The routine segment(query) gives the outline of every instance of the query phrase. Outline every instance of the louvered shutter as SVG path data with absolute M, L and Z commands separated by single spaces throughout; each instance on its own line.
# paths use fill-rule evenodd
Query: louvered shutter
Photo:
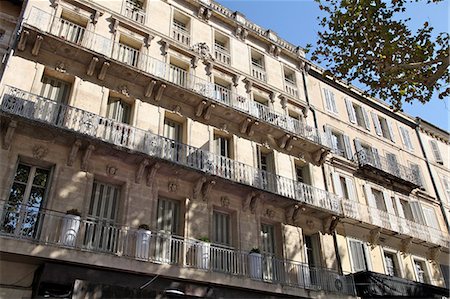
M 343 192 L 342 187 L 340 183 L 340 177 L 338 173 L 334 172 L 333 171 L 332 175 L 334 187 L 335 192 L 338 196 L 343 197 Z
M 332 110 L 334 113 L 338 113 L 337 110 L 336 102 L 335 100 L 334 93 L 330 91 L 329 92 L 330 98 L 330 102 Z
M 422 209 L 421 203 L 417 201 L 414 201 L 410 202 L 410 205 L 413 216 L 416 222 L 422 224 L 426 224 Z
M 394 134 L 392 122 L 388 119 L 386 119 L 386 122 L 388 129 L 390 137 L 390 140 L 393 142 L 395 142 L 395 136 Z
M 371 152 L 372 160 L 371 158 L 372 165 L 373 165 L 378 168 L 382 167 L 381 166 L 381 163 L 380 158 L 378 153 L 378 149 L 374 147 L 371 147 Z
M 378 116 L 373 112 L 371 112 L 371 114 L 375 129 L 376 133 L 378 136 L 382 136 L 382 131 L 380 122 Z
M 411 163 L 410 165 L 411 169 L 416 181 L 419 186 L 424 187 L 424 181 L 420 168 L 418 164 Z
M 408 130 L 405 127 L 401 126 L 400 125 L 400 130 L 403 142 L 403 143 L 407 149 L 411 151 L 413 150 L 413 146 L 410 138 Z
M 433 152 L 434 158 L 435 156 L 435 161 L 442 164 L 443 162 L 443 160 L 439 149 L 438 144 L 436 140 L 430 140 L 430 144 Z
M 348 114 L 349 120 L 351 123 L 355 124 L 357 120 L 356 119 L 356 113 L 351 101 L 347 98 L 345 98 L 345 102 Z
M 450 181 L 448 177 L 444 176 L 442 176 L 441 179 L 444 190 L 446 192 L 447 198 L 447 202 L 450 203 Z
M 426 223 L 428 226 L 439 230 L 440 228 L 436 215 L 434 208 L 424 206 L 423 208 L 423 212 Z
M 368 131 L 370 131 L 370 123 L 368 114 L 367 110 L 363 107 L 361 107 L 362 112 L 364 120 L 365 126 Z
M 352 152 L 350 139 L 348 135 L 343 135 L 343 138 L 345 150 L 345 154 L 347 159 L 352 160 L 353 158 L 353 154 Z
M 53 78 L 46 76 L 42 77 L 42 84 L 43 82 L 42 88 L 40 94 L 42 97 L 47 98 L 59 103 L 66 104 L 68 103 L 68 99 L 70 91 L 70 84 L 66 82 Z
M 410 233 L 409 232 L 409 227 L 407 224 L 407 220 L 405 219 L 405 215 L 404 213 L 402 204 L 401 204 L 399 196 L 395 195 L 394 194 L 395 204 L 396 206 L 399 219 L 399 232 L 406 234 Z
M 389 223 L 391 227 L 394 231 L 398 231 L 398 227 L 397 218 L 395 212 L 394 205 L 391 198 L 386 190 L 383 190 L 383 196 L 388 214 L 389 214 Z
M 353 264 L 353 270 L 354 272 L 365 271 L 367 270 L 367 266 L 365 260 L 365 255 L 362 242 L 354 240 L 349 240 L 349 241 L 351 256 Z
M 230 215 L 225 213 L 214 211 L 213 216 L 213 224 L 214 238 L 214 242 L 218 244 L 226 245 L 230 246 L 231 244 L 231 240 L 230 219 Z
M 380 217 L 379 215 L 379 211 L 377 207 L 376 201 L 372 192 L 370 185 L 365 184 L 364 187 L 366 198 L 366 200 L 370 208 L 369 210 L 370 212 L 369 213 L 372 219 L 373 224 L 378 225 L 382 224 L 381 223 Z
M 327 111 L 332 111 L 332 109 L 330 99 L 330 94 L 329 96 L 330 91 L 328 89 L 324 88 L 323 90 L 325 99 L 325 107 Z

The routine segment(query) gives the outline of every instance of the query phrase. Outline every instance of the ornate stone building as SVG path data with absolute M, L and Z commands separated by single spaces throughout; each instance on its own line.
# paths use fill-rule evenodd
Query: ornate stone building
M 21 6 L 1 6 L 2 14 L 16 16 L 18 26 L 0 24 L 5 36 L 13 37 L 6 48 L 1 81 L 0 196 L 1 201 L 0 244 L 0 296 L 6 298 L 38 297 L 79 298 L 149 297 L 342 298 L 377 295 L 444 296 L 448 291 L 449 238 L 448 231 L 449 206 L 448 133 L 422 120 L 390 110 L 384 103 L 365 96 L 356 88 L 323 76 L 323 70 L 306 59 L 303 50 L 212 0 L 114 0 L 30 0 Z

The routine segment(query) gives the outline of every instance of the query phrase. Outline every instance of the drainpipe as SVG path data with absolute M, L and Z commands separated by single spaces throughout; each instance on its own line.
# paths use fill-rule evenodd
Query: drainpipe
M 334 231 L 332 235 L 333 236 L 333 240 L 336 258 L 337 261 L 338 271 L 340 275 L 343 275 L 342 265 L 341 258 L 339 251 L 339 250 L 336 231 Z M 306 101 L 309 107 L 310 103 L 310 102 L 308 94 L 307 83 L 307 74 L 309 67 L 305 62 L 304 67 L 304 68 L 302 72 L 303 86 Z M 321 168 L 324 182 L 325 190 L 328 191 L 327 177 L 324 165 L 322 165 Z M 315 128 L 319 130 L 318 125 L 317 118 L 315 112 L 315 110 L 311 109 L 310 110 L 312 114 Z
M 416 124 L 415 129 L 419 142 L 422 152 L 425 158 L 428 171 L 430 175 L 434 191 L 439 202 L 439 206 L 443 215 L 444 219 L 446 225 L 448 230 L 450 231 L 449 218 L 448 220 L 447 216 L 444 206 L 443 208 L 443 203 L 438 190 L 436 183 L 435 178 L 431 169 L 430 163 L 427 155 L 425 149 L 423 142 L 420 136 L 420 131 L 419 127 L 420 123 L 420 119 L 416 117 Z

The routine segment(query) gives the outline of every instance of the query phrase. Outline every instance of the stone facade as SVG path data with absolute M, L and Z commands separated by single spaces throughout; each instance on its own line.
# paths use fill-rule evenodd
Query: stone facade
M 11 276 L 1 275 L 1 298 L 70 294 L 78 299 L 90 292 L 95 297 L 102 288 L 105 296 L 129 290 L 137 296 L 168 295 L 174 290 L 190 296 L 284 297 L 336 298 L 357 296 L 351 272 L 372 271 L 441 287 L 445 286 L 449 250 L 448 223 L 449 212 L 448 133 L 402 113 L 391 111 L 384 103 L 365 97 L 353 87 L 322 76 L 322 70 L 305 59 L 302 49 L 280 39 L 274 31 L 264 29 L 213 1 L 141 1 L 29 0 L 24 7 L 2 13 L 23 17 L 14 48 L 9 48 L 1 81 L 1 156 L 0 197 L 2 201 L 1 250 L 2 271 L 12 272 Z M 60 265 L 70 266 L 76 274 L 90 268 L 90 274 L 55 276 Z M 144 281 L 139 286 L 121 282 L 131 273 Z M 436 140 L 442 159 L 436 158 L 430 140 Z M 8 35 L 15 36 L 15 28 L 5 26 Z

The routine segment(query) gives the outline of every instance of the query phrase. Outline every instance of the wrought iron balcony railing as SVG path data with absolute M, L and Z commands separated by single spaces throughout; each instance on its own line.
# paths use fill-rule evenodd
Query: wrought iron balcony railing
M 424 225 L 375 208 L 347 199 L 341 199 L 344 216 L 350 218 L 372 224 L 382 228 L 402 234 L 414 237 L 414 238 L 448 248 L 449 248 L 449 244 L 450 238 L 449 234 L 441 230 Z
M 214 84 L 208 81 L 191 74 L 185 70 L 161 61 L 139 52 L 130 56 L 132 51 L 128 52 L 126 59 L 118 54 L 123 53 L 123 45 L 119 43 L 115 43 L 109 38 L 102 36 L 90 31 L 85 30 L 81 41 L 76 43 L 80 45 L 115 60 L 145 72 L 157 78 L 171 83 L 196 93 L 213 101 L 219 102 L 224 105 L 255 117 L 259 117 L 257 120 L 270 124 L 288 132 L 294 135 L 325 147 L 331 148 L 331 143 L 325 134 L 317 129 L 287 115 L 276 111 L 269 107 L 265 106 L 261 107 L 248 99 L 247 96 L 243 96 L 230 92 L 230 97 L 224 100 L 222 97 L 217 97 L 215 91 Z M 61 38 L 53 28 L 54 24 L 59 24 L 59 19 L 33 6 L 29 15 L 24 22 L 29 25 Z M 254 114 L 255 106 L 258 106 L 257 110 L 262 113 Z
M 129 0 L 125 0 L 123 3 L 121 14 L 130 19 L 139 23 L 144 24 L 146 15 L 145 11 L 141 8 L 136 5 L 136 1 Z
M 390 175 L 413 184 L 419 187 L 423 186 L 422 185 L 420 174 L 416 173 L 410 168 L 395 162 L 389 161 L 387 158 L 362 150 L 355 154 L 354 159 L 358 164 L 360 168 L 365 167 L 371 167 L 379 170 Z
M 344 276 L 331 269 L 312 267 L 305 263 L 282 259 L 270 255 L 258 254 L 253 254 L 215 244 L 164 233 L 157 230 L 152 231 L 132 228 L 127 226 L 119 225 L 91 217 L 82 217 L 44 209 L 37 206 L 27 206 L 16 202 L 0 201 L 0 215 L 2 215 L 0 226 L 0 236 L 25 240 L 42 244 L 55 246 L 73 250 L 114 255 L 146 262 L 168 264 L 180 267 L 191 268 L 237 276 L 311 290 L 317 290 L 352 295 L 356 294 L 352 276 Z
M 200 171 L 296 200 L 337 214 L 341 213 L 340 198 L 332 193 L 268 172 L 222 156 L 157 135 L 141 129 L 100 116 L 96 114 L 50 100 L 13 87 L 7 86 L 2 97 L 1 110 L 4 112 L 40 122 L 88 137 L 145 154 Z

